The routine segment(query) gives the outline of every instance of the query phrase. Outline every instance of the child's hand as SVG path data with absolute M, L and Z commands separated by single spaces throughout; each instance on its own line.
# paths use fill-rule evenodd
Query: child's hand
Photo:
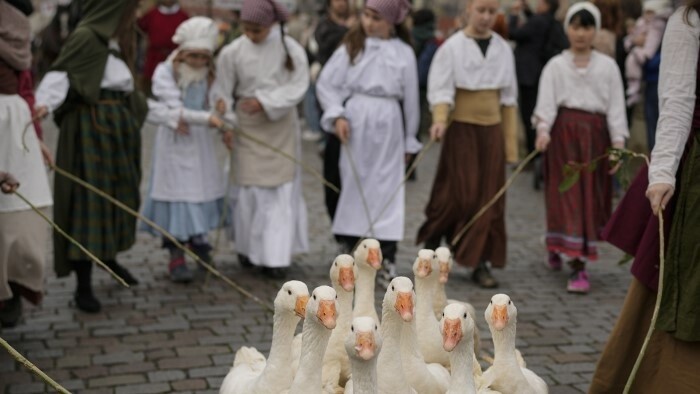
M 49 112 L 47 106 L 40 106 L 35 108 L 35 117 L 42 119 L 46 117 L 47 116 Z
M 340 117 L 335 120 L 335 132 L 336 136 L 340 139 L 343 144 L 349 143 L 350 133 L 350 126 L 348 121 L 344 118 Z
M 51 151 L 46 144 L 42 141 L 40 141 L 40 147 L 42 155 L 45 165 L 49 167 L 53 167 L 54 162 L 53 157 Z
M 537 150 L 541 152 L 545 152 L 546 151 L 551 140 L 550 134 L 546 133 L 538 133 L 536 141 L 535 146 Z
M 436 141 L 441 141 L 444 136 L 446 132 L 447 126 L 445 123 L 435 123 L 431 126 L 430 130 L 430 134 L 431 140 Z
M 222 134 L 222 140 L 225 145 L 230 152 L 234 147 L 234 136 L 233 131 L 229 130 L 225 130 Z
M 622 164 L 622 161 L 618 161 L 614 167 L 609 170 L 609 175 L 614 175 L 620 168 Z M 623 149 L 626 147 L 625 146 L 624 142 L 615 142 L 612 144 L 614 149 Z M 613 155 L 610 155 L 609 160 L 613 160 Z
M 653 213 L 658 216 L 659 212 L 664 209 L 665 209 L 667 205 L 674 193 L 674 188 L 671 184 L 660 183 L 658 184 L 654 184 L 649 186 L 646 192 L 646 197 L 649 199 Z
M 216 110 L 221 116 L 225 115 L 227 108 L 226 103 L 224 99 L 218 99 L 218 101 L 216 103 Z
M 14 193 L 20 185 L 18 181 L 10 174 L 5 172 L 0 172 L 0 189 L 3 193 L 8 194 Z
M 255 98 L 246 98 L 248 99 L 243 99 L 241 102 L 241 109 L 245 112 L 251 115 L 257 114 L 263 110 L 263 108 L 260 102 Z
M 224 123 L 222 119 L 216 115 L 211 115 L 209 119 L 209 126 L 213 128 L 220 129 L 224 126 Z
M 639 34 L 633 39 L 633 44 L 636 46 L 643 46 L 645 42 L 646 38 L 646 32 Z
M 189 135 L 189 126 L 181 117 L 178 122 L 177 128 L 175 130 L 176 133 L 182 135 Z

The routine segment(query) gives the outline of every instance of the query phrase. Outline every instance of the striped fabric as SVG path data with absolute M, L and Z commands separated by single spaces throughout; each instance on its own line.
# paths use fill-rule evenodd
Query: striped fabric
M 123 93 L 102 90 L 100 103 L 94 106 L 82 106 L 78 108 L 80 122 L 79 130 L 75 136 L 75 152 L 71 167 L 64 168 L 134 209 L 138 211 L 140 200 L 139 187 L 141 175 L 140 159 L 141 149 L 140 131 L 137 122 L 126 107 Z M 69 209 L 71 221 L 67 229 L 70 235 L 101 259 L 114 260 L 117 253 L 131 247 L 135 240 L 136 221 L 133 217 L 97 195 L 76 184 L 71 189 L 68 207 L 55 207 L 55 209 Z M 71 244 L 68 248 L 68 258 L 72 260 L 86 259 L 86 256 L 76 247 Z
M 403 22 L 408 15 L 411 9 L 411 3 L 407 0 L 367 0 L 366 7 L 378 12 L 383 18 L 393 25 L 397 25 Z
M 289 15 L 289 13 L 286 7 L 274 0 L 244 0 L 241 11 L 241 21 L 258 24 L 266 27 L 278 22 L 287 22 Z

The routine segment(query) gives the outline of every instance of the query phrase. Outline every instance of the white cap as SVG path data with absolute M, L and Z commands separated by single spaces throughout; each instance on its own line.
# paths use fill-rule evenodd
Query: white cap
M 188 19 L 178 26 L 172 40 L 174 43 L 178 44 L 180 50 L 193 49 L 201 49 L 213 52 L 216 48 L 219 32 L 218 27 L 212 19 L 205 17 L 197 16 Z
M 596 31 L 600 31 L 601 27 L 601 17 L 600 10 L 592 3 L 588 1 L 584 1 L 573 4 L 568 10 L 565 19 L 564 28 L 567 30 L 571 19 L 574 15 L 580 11 L 585 10 L 591 13 L 594 18 Z
M 671 8 L 670 2 L 666 0 L 646 0 L 643 4 L 643 11 L 652 11 L 656 13 L 659 13 L 667 9 Z

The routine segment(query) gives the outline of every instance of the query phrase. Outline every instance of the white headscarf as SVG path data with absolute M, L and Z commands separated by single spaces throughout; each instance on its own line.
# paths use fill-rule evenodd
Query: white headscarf
M 217 44 L 219 31 L 215 22 L 211 19 L 206 17 L 197 16 L 189 19 L 179 25 L 172 39 L 173 42 L 179 45 L 179 50 L 196 49 L 208 50 L 213 53 Z
M 588 1 L 580 2 L 573 5 L 568 9 L 565 20 L 564 26 L 565 30 L 568 29 L 571 19 L 574 15 L 580 11 L 585 10 L 589 12 L 593 15 L 595 21 L 595 25 L 596 31 L 600 31 L 601 27 L 601 17 L 600 10 L 592 3 Z

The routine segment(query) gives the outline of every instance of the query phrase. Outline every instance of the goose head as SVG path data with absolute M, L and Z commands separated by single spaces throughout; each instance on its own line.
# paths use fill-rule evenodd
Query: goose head
M 507 326 L 511 326 L 517 322 L 517 309 L 508 295 L 504 294 L 498 294 L 493 296 L 485 312 L 485 318 L 490 327 L 498 331 L 503 331 Z
M 377 324 L 373 318 L 369 317 L 358 317 L 353 319 L 350 332 L 347 336 L 345 342 L 345 348 L 349 357 L 368 361 L 376 357 L 380 352 L 382 344 L 382 338 L 379 332 Z
M 379 270 L 381 267 L 383 259 L 379 241 L 375 239 L 364 239 L 355 250 L 354 257 L 357 264 L 368 266 L 375 270 Z
M 412 322 L 414 315 L 414 302 L 415 296 L 413 284 L 409 278 L 403 277 L 396 277 L 390 283 L 385 294 L 383 305 L 386 307 L 392 307 L 404 322 Z
M 332 287 L 326 286 L 320 286 L 313 290 L 312 295 L 307 304 L 306 311 L 306 321 L 317 321 L 326 328 L 330 330 L 335 328 L 338 314 L 337 311 L 337 296 L 336 292 Z
M 452 352 L 464 337 L 472 337 L 475 328 L 475 324 L 472 318 L 469 314 L 466 306 L 460 303 L 454 303 L 445 307 L 440 322 L 440 329 L 443 340 L 443 347 L 445 351 Z
M 309 297 L 309 292 L 306 284 L 299 281 L 294 280 L 284 283 L 280 289 L 274 301 L 274 305 L 275 311 L 281 311 L 285 313 L 294 314 L 300 318 L 304 319 L 307 304 Z
M 355 285 L 355 281 L 358 274 L 358 269 L 353 258 L 350 255 L 344 254 L 336 257 L 330 268 L 330 277 L 334 286 L 339 285 L 345 292 L 353 292 Z
M 446 284 L 448 281 L 450 272 L 452 268 L 453 262 L 449 248 L 445 247 L 440 247 L 435 250 L 439 266 L 439 271 L 440 273 L 439 280 L 441 284 Z
M 413 267 L 413 272 L 416 278 L 422 278 L 420 279 L 428 278 L 433 272 L 436 267 L 437 261 L 437 257 L 434 251 L 427 249 L 423 249 L 419 251 L 418 256 L 414 262 Z

